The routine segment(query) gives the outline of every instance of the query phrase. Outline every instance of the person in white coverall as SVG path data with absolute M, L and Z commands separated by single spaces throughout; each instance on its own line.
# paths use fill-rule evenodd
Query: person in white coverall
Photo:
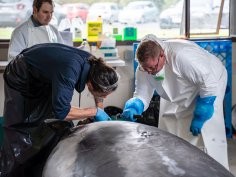
M 54 4 L 52 0 L 34 0 L 33 3 L 33 13 L 29 19 L 14 29 L 11 38 L 8 53 L 8 59 L 11 60 L 15 58 L 23 49 L 28 48 L 36 44 L 45 43 L 64 43 L 62 38 L 59 32 L 53 25 L 49 24 L 52 18 L 53 13 L 54 9 Z
M 228 163 L 226 135 L 224 123 L 223 104 L 227 81 L 227 72 L 225 67 L 219 59 L 193 42 L 185 40 L 172 40 L 162 41 L 156 38 L 156 36 L 149 34 L 144 37 L 138 46 L 136 54 L 139 64 L 136 71 L 135 89 L 134 96 L 126 102 L 122 115 L 127 120 L 135 121 L 134 115 L 141 115 L 148 107 L 155 90 L 160 95 L 161 99 L 160 103 L 159 122 L 159 128 L 167 131 L 184 139 L 203 150 L 227 169 L 229 169 Z

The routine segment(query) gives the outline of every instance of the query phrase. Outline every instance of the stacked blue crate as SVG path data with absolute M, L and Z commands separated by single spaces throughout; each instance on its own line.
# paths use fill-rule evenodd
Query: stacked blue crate
M 204 41 L 196 40 L 198 41 L 193 41 L 195 42 L 200 46 L 216 56 L 221 59 L 221 60 L 224 64 L 227 70 L 228 74 L 228 78 L 227 87 L 224 100 L 224 110 L 225 120 L 226 134 L 228 138 L 231 138 L 232 136 L 232 115 L 231 111 L 232 103 L 232 41 L 230 40 L 202 40 Z
M 222 60 L 222 61 L 226 67 L 228 74 L 228 80 L 227 87 L 224 100 L 224 110 L 225 120 L 226 134 L 228 138 L 231 138 L 232 136 L 232 115 L 231 111 L 232 99 L 232 61 L 232 42 L 231 40 L 221 39 L 217 40 L 195 40 L 194 42 L 198 43 L 197 44 L 211 53 L 215 55 Z M 134 55 L 135 57 L 135 52 L 137 48 L 138 43 L 134 43 L 133 45 L 133 49 Z M 135 59 L 134 62 L 134 72 L 136 69 L 138 64 Z

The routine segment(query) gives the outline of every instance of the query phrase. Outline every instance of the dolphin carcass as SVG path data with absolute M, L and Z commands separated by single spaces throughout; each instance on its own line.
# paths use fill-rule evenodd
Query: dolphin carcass
M 108 121 L 106 122 L 100 122 L 92 123 L 77 127 L 73 133 L 64 139 L 60 141 L 51 153 L 44 167 L 43 173 L 43 177 L 183 177 L 233 177 L 233 175 L 220 164 L 212 158 L 194 146 L 182 139 L 169 133 L 163 131 L 155 127 L 133 122 L 119 121 Z

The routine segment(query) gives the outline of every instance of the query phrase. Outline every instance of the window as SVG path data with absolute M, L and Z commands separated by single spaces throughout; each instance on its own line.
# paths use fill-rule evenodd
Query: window
M 189 29 L 189 37 L 204 36 L 229 36 L 229 0 L 168 0 L 162 1 L 152 0 L 154 1 L 140 0 L 136 1 L 128 0 L 120 1 L 110 0 L 110 2 L 97 1 L 93 0 L 89 1 L 83 1 L 77 0 L 76 2 L 71 0 L 56 0 L 53 19 L 56 19 L 53 24 L 58 27 L 63 18 L 68 18 L 69 20 L 81 18 L 82 22 L 79 26 L 72 27 L 71 29 L 80 28 L 82 32 L 82 38 L 86 38 L 87 33 L 86 22 L 90 20 L 96 20 L 99 15 L 101 15 L 103 22 L 103 32 L 112 33 L 114 28 L 118 29 L 118 33 L 122 34 L 125 27 L 133 27 L 137 28 L 137 39 L 141 38 L 146 34 L 153 33 L 162 38 L 168 38 L 186 36 L 185 31 L 186 19 L 185 15 L 186 9 L 185 7 L 188 1 L 190 2 Z M 0 39 L 9 39 L 14 28 L 27 19 L 32 13 L 32 0 L 0 0 Z
M 224 1 L 218 0 L 207 0 L 203 1 L 195 0 L 191 0 L 190 3 L 190 34 L 191 36 L 198 35 L 213 35 L 228 36 L 229 34 L 229 0 L 222 0 Z

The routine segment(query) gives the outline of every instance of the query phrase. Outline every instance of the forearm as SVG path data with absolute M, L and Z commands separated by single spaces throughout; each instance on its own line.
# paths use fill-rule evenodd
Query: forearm
M 87 118 L 95 116 L 97 112 L 97 108 L 95 107 L 89 108 L 85 108 L 71 107 L 70 111 L 66 117 L 65 120 L 78 120 Z

